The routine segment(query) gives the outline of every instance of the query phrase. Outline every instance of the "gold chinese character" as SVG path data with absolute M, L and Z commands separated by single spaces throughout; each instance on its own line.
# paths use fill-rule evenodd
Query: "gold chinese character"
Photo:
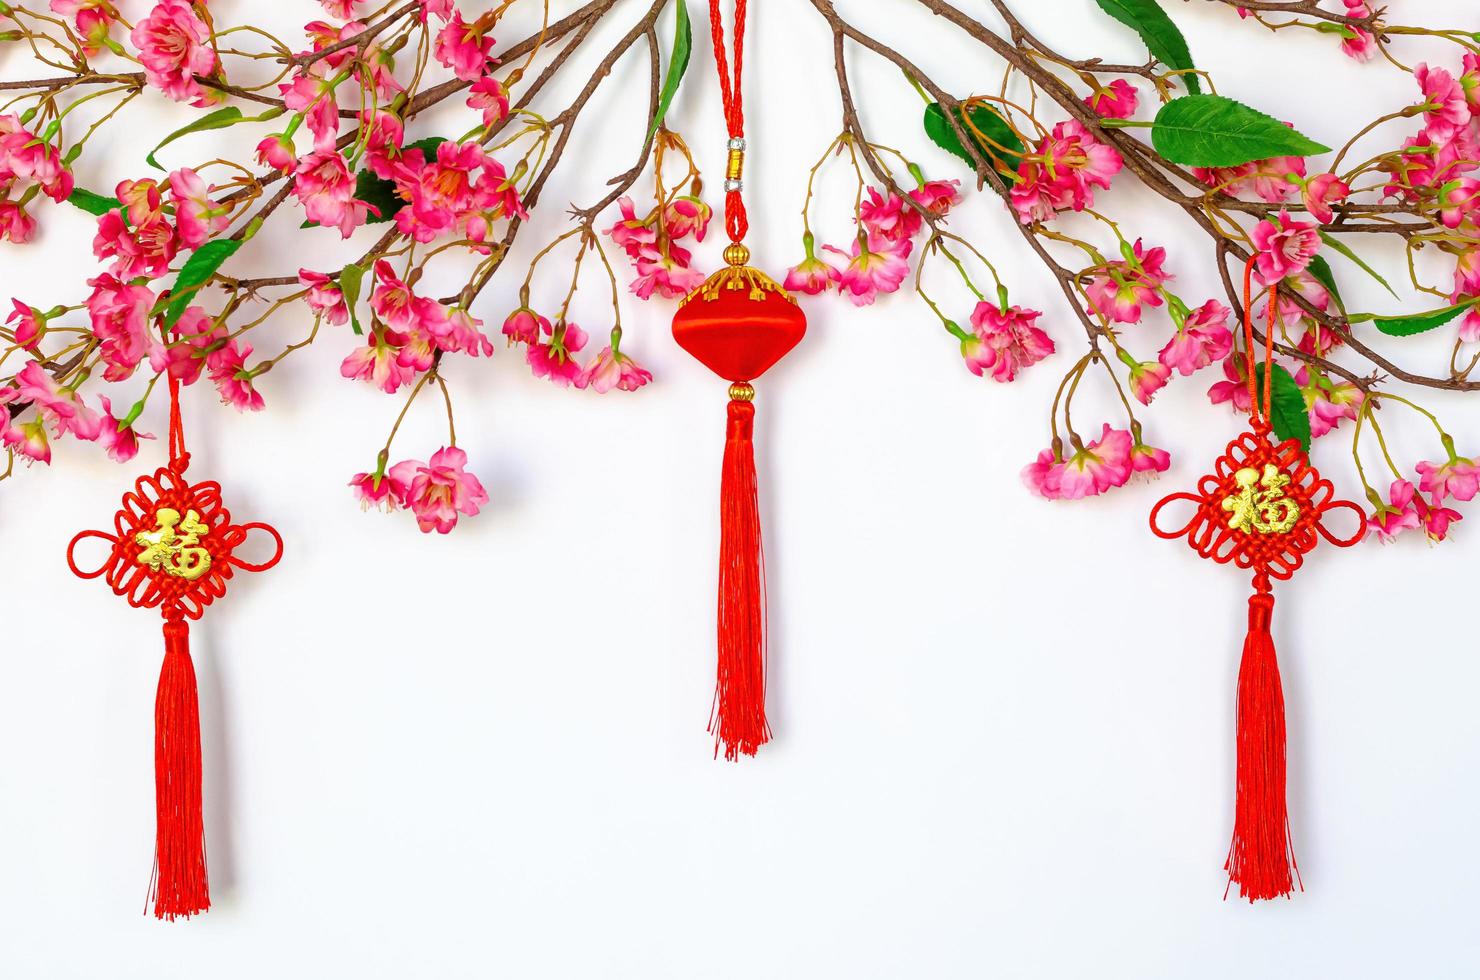
M 1300 514 L 1299 503 L 1285 495 L 1284 489 L 1290 482 L 1290 477 L 1272 464 L 1265 464 L 1262 472 L 1251 467 L 1242 468 L 1233 475 L 1239 490 L 1221 500 L 1222 509 L 1231 513 L 1228 522 L 1230 527 L 1247 533 L 1258 532 L 1264 534 L 1288 532 L 1296 523 Z
M 151 569 L 188 580 L 198 579 L 207 572 L 211 564 L 211 555 L 206 549 L 198 546 L 200 538 L 209 532 L 209 527 L 201 521 L 197 510 L 189 509 L 182 519 L 178 510 L 162 506 L 156 513 L 157 528 L 152 531 L 141 531 L 135 535 L 135 543 L 145 546 L 135 560 Z

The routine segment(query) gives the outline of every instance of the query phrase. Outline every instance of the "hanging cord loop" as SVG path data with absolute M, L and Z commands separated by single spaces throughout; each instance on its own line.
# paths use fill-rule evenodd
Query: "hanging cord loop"
M 1256 370 L 1255 352 L 1256 344 L 1253 326 L 1252 295 L 1252 281 L 1256 258 L 1252 255 L 1246 263 L 1244 275 L 1243 318 L 1246 347 L 1247 384 L 1250 396 L 1251 422 L 1257 430 L 1269 431 L 1272 400 L 1272 374 L 1273 334 L 1275 329 L 1279 297 L 1277 284 L 1269 287 L 1268 308 L 1263 361 L 1265 365 L 1261 400 Z
M 736 0 L 734 8 L 733 69 L 727 52 L 720 0 L 710 0 L 711 34 L 729 140 L 725 186 L 725 227 L 732 241 L 741 242 L 748 231 L 748 218 L 743 198 L 743 164 L 745 148 L 742 76 L 747 0 Z

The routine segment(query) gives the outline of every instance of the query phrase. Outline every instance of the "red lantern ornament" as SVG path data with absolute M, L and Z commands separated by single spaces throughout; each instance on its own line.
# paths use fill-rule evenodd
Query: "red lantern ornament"
M 1249 626 L 1242 653 L 1238 680 L 1235 826 L 1226 866 L 1230 889 L 1235 883 L 1250 901 L 1289 896 L 1300 882 L 1290 833 L 1286 799 L 1285 707 L 1276 653 L 1270 628 L 1273 607 L 1272 580 L 1289 580 L 1322 538 L 1339 548 L 1356 544 L 1364 534 L 1365 513 L 1356 503 L 1335 499 L 1334 486 L 1311 465 L 1298 439 L 1271 442 L 1272 340 L 1277 299 L 1273 286 L 1269 297 L 1270 323 L 1265 332 L 1264 383 L 1261 397 L 1254 368 L 1255 344 L 1250 311 L 1252 258 L 1245 272 L 1245 330 L 1252 429 L 1232 441 L 1194 493 L 1180 492 L 1160 500 L 1150 514 L 1151 529 L 1161 538 L 1184 538 L 1200 556 L 1253 571 L 1254 593 L 1249 600 Z M 1327 513 L 1346 508 L 1358 517 L 1358 529 L 1351 538 L 1336 538 L 1323 522 Z M 1160 527 L 1157 517 L 1168 504 L 1185 501 L 1196 505 L 1190 519 L 1176 530 Z
M 731 242 L 723 252 L 727 265 L 684 298 L 672 324 L 675 342 L 721 377 L 731 382 L 721 486 L 721 540 L 718 583 L 717 646 L 717 680 L 710 725 L 717 756 L 722 746 L 726 760 L 754 754 L 771 736 L 765 713 L 766 659 L 766 599 L 753 444 L 754 382 L 802 339 L 807 323 L 794 298 L 767 275 L 749 266 L 749 250 L 741 243 L 749 226 L 742 196 L 745 145 L 741 85 L 746 2 L 737 0 L 734 19 L 735 48 L 733 80 L 729 70 L 719 0 L 711 0 L 710 13 L 713 43 L 729 135 L 726 177 L 725 223 Z
M 67 549 L 69 568 L 82 579 L 103 578 L 116 594 L 125 597 L 132 607 L 159 609 L 164 617 L 165 655 L 157 688 L 155 713 L 156 853 L 149 895 L 157 918 L 173 920 L 207 911 L 210 906 L 203 824 L 200 731 L 196 677 L 189 651 L 188 621 L 200 618 L 208 604 L 223 596 L 234 570 L 256 572 L 272 567 L 281 559 L 283 542 L 275 528 L 263 523 L 234 524 L 216 482 L 190 483 L 185 476 L 190 456 L 184 449 L 178 402 L 178 381 L 170 377 L 169 459 L 165 466 L 140 478 L 123 499 L 111 532 L 88 530 L 75 535 Z M 233 554 L 254 528 L 267 532 L 275 543 L 275 553 L 260 565 L 247 562 Z M 109 557 L 96 570 L 86 571 L 78 567 L 74 553 L 78 544 L 93 537 L 109 543 Z

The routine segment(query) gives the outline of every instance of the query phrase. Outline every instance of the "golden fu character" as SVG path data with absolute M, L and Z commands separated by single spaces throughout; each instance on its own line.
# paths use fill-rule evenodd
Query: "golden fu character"
M 199 579 L 211 566 L 211 555 L 206 549 L 198 546 L 200 538 L 209 532 L 209 527 L 201 521 L 197 511 L 189 508 L 183 518 L 176 509 L 162 507 L 156 513 L 157 528 L 152 531 L 140 531 L 135 537 L 135 543 L 145 546 L 136 558 L 137 562 L 154 570 L 189 580 Z
M 1300 514 L 1299 504 L 1285 495 L 1284 489 L 1290 482 L 1290 477 L 1272 464 L 1265 464 L 1262 472 L 1251 467 L 1241 468 L 1234 475 L 1238 491 L 1222 499 L 1222 508 L 1231 513 L 1228 522 L 1231 528 L 1249 533 L 1285 533 L 1295 526 Z

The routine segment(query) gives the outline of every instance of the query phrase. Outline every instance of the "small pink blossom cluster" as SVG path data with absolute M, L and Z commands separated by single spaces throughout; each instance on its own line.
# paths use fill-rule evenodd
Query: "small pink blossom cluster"
M 60 386 L 37 360 L 30 360 L 15 377 L 14 384 L 0 388 L 0 444 L 29 461 L 49 464 L 52 454 L 46 426 L 52 427 L 52 437 L 58 438 L 69 434 L 80 440 L 99 443 L 114 461 L 126 462 L 138 453 L 138 439 L 154 437 L 137 432 L 112 414 L 111 400 L 106 396 L 99 396 L 100 410 L 87 405 L 75 390 Z M 11 415 L 11 406 L 34 406 L 35 414 L 31 421 L 17 423 Z M 24 304 L 16 303 L 18 314 Z
M 1403 151 L 1384 164 L 1391 177 L 1384 194 L 1423 204 L 1437 212 L 1439 221 L 1462 242 L 1445 248 L 1457 255 L 1451 302 L 1460 303 L 1480 299 L 1480 181 L 1471 175 L 1480 167 L 1480 56 L 1472 52 L 1464 55 L 1458 78 L 1445 69 L 1420 64 L 1414 72 L 1424 98 L 1417 108 L 1425 122 L 1421 132 L 1404 143 Z M 1472 307 L 1459 324 L 1459 338 L 1466 343 L 1480 342 L 1480 306 Z
M 1112 179 L 1123 167 L 1123 159 L 1114 147 L 1097 141 L 1079 121 L 1069 120 L 1057 124 L 1049 135 L 1042 138 L 1033 154 L 1024 156 L 1018 168 L 1016 181 L 1009 192 L 1010 201 L 1023 224 L 1049 221 L 1063 210 L 1080 211 L 1093 206 L 1095 188 L 1109 189 Z
M 110 0 L 50 0 L 49 7 L 52 12 L 71 17 L 75 32 L 82 43 L 84 53 L 90 57 L 98 56 L 105 48 L 118 47 L 117 42 L 110 38 L 111 27 L 119 21 L 119 12 Z
M 140 276 L 156 279 L 164 275 L 181 249 L 197 249 L 229 224 L 229 210 L 210 198 L 210 189 L 194 170 L 183 168 L 170 174 L 164 187 L 152 179 L 124 180 L 115 189 L 116 198 L 125 207 L 108 211 L 100 217 L 92 249 L 97 258 L 111 261 L 107 271 L 125 281 Z
M 1378 49 L 1375 39 L 1369 31 L 1348 25 L 1340 25 L 1335 32 L 1343 38 L 1341 46 L 1343 53 L 1360 62 L 1368 61 L 1376 55 Z M 1371 16 L 1371 9 L 1364 0 L 1343 0 L 1346 16 L 1359 19 Z M 1249 8 L 1239 7 L 1238 12 L 1241 19 L 1246 19 L 1253 14 Z
M 406 460 L 376 472 L 355 474 L 349 484 L 364 507 L 381 507 L 389 511 L 406 508 L 412 512 L 422 532 L 447 534 L 458 524 L 459 515 L 476 516 L 490 498 L 476 476 L 466 471 L 467 457 L 464 451 L 451 445 L 435 452 L 428 461 Z
M 1054 342 L 1035 323 L 1042 313 L 1017 306 L 1004 307 L 984 301 L 977 304 L 971 316 L 973 332 L 961 341 L 961 352 L 967 367 L 974 374 L 1000 382 L 1011 382 L 1021 370 L 1042 360 L 1055 351 Z
M 818 256 L 814 237 L 808 231 L 804 236 L 805 259 L 789 270 L 784 282 L 785 289 L 813 295 L 836 289 L 858 307 L 871 305 L 878 295 L 896 292 L 909 271 L 908 261 L 914 247 L 914 241 L 924 227 L 924 212 L 944 217 L 960 199 L 958 181 L 921 181 L 919 186 L 903 196 L 869 187 L 857 215 L 857 233 L 848 251 L 824 244 Z
M 545 378 L 560 387 L 588 388 L 602 394 L 612 390 L 634 391 L 652 381 L 652 374 L 620 350 L 621 330 L 616 327 L 611 333 L 611 343 L 583 366 L 574 358 L 586 345 L 589 336 L 578 324 L 561 320 L 555 323 L 526 306 L 521 306 L 506 318 L 502 331 L 511 346 L 519 342 L 526 346 L 526 360 L 536 378 Z
M 40 139 L 22 124 L 18 116 L 0 114 L 0 241 L 28 242 L 34 235 L 37 223 L 26 210 L 24 204 L 35 191 L 23 195 L 17 200 L 11 200 L 11 192 L 24 181 L 35 182 L 47 196 L 58 202 L 65 200 L 73 190 L 73 176 L 62 162 L 56 147 Z
M 480 252 L 487 254 L 494 224 L 501 220 L 529 218 L 512 175 L 476 141 L 460 144 L 449 140 L 438 144 L 434 161 L 428 162 L 419 147 L 401 154 L 393 161 L 373 153 L 369 163 L 376 172 L 395 183 L 397 194 L 409 203 L 395 214 L 398 229 L 420 242 L 428 242 L 455 229 Z
M 705 274 L 692 267 L 693 253 L 678 243 L 692 237 L 695 242 L 703 242 L 713 210 L 696 196 L 677 196 L 667 201 L 661 209 L 655 205 L 644 217 L 638 217 L 635 205 L 630 197 L 623 195 L 618 202 L 621 218 L 605 232 L 627 255 L 637 275 L 630 284 L 631 292 L 645 301 L 656 294 L 668 299 L 680 298 L 703 282 Z
M 1042 450 L 1035 461 L 1024 468 L 1021 475 L 1024 483 L 1032 492 L 1047 499 L 1078 499 L 1098 495 L 1126 484 L 1135 474 L 1153 476 L 1168 469 L 1170 461 L 1168 453 L 1140 442 L 1130 429 L 1113 429 L 1106 423 L 1098 440 L 1078 446 L 1066 459 L 1056 447 Z
M 1375 509 L 1368 521 L 1367 533 L 1389 543 L 1405 531 L 1421 529 L 1431 541 L 1444 541 L 1452 524 L 1462 519 L 1458 511 L 1446 505 L 1446 501 L 1465 502 L 1472 501 L 1480 490 L 1480 471 L 1473 459 L 1459 456 L 1451 450 L 1447 461 L 1441 463 L 1427 461 L 1417 464 L 1418 486 L 1409 480 L 1397 479 L 1390 485 L 1388 502 L 1382 504 L 1374 499 Z
M 1346 201 L 1351 192 L 1349 185 L 1330 172 L 1307 178 L 1306 160 L 1298 156 L 1284 156 L 1249 162 L 1235 167 L 1192 168 L 1192 174 L 1212 188 L 1233 196 L 1251 194 L 1269 203 L 1282 205 L 1298 194 L 1306 210 L 1321 224 L 1330 223 L 1334 217 L 1334 207 Z
M 390 394 L 431 368 L 442 354 L 461 352 L 473 357 L 492 355 L 493 344 L 481 331 L 482 321 L 459 307 L 449 307 L 433 299 L 417 295 L 408 284 L 396 276 L 389 262 L 383 259 L 374 264 L 375 285 L 370 296 L 370 306 L 377 319 L 364 344 L 349 355 L 341 363 L 341 375 L 348 379 L 365 381 Z M 350 315 L 341 288 L 322 274 L 300 269 L 299 281 L 310 288 L 306 298 L 311 309 L 332 323 L 345 323 Z
M 1091 309 L 1111 322 L 1134 324 L 1141 320 L 1144 306 L 1162 306 L 1162 287 L 1173 278 L 1163 267 L 1166 256 L 1165 249 L 1157 246 L 1146 250 L 1139 238 L 1132 247 L 1122 247 L 1123 260 L 1109 262 L 1094 271 L 1085 291 Z

